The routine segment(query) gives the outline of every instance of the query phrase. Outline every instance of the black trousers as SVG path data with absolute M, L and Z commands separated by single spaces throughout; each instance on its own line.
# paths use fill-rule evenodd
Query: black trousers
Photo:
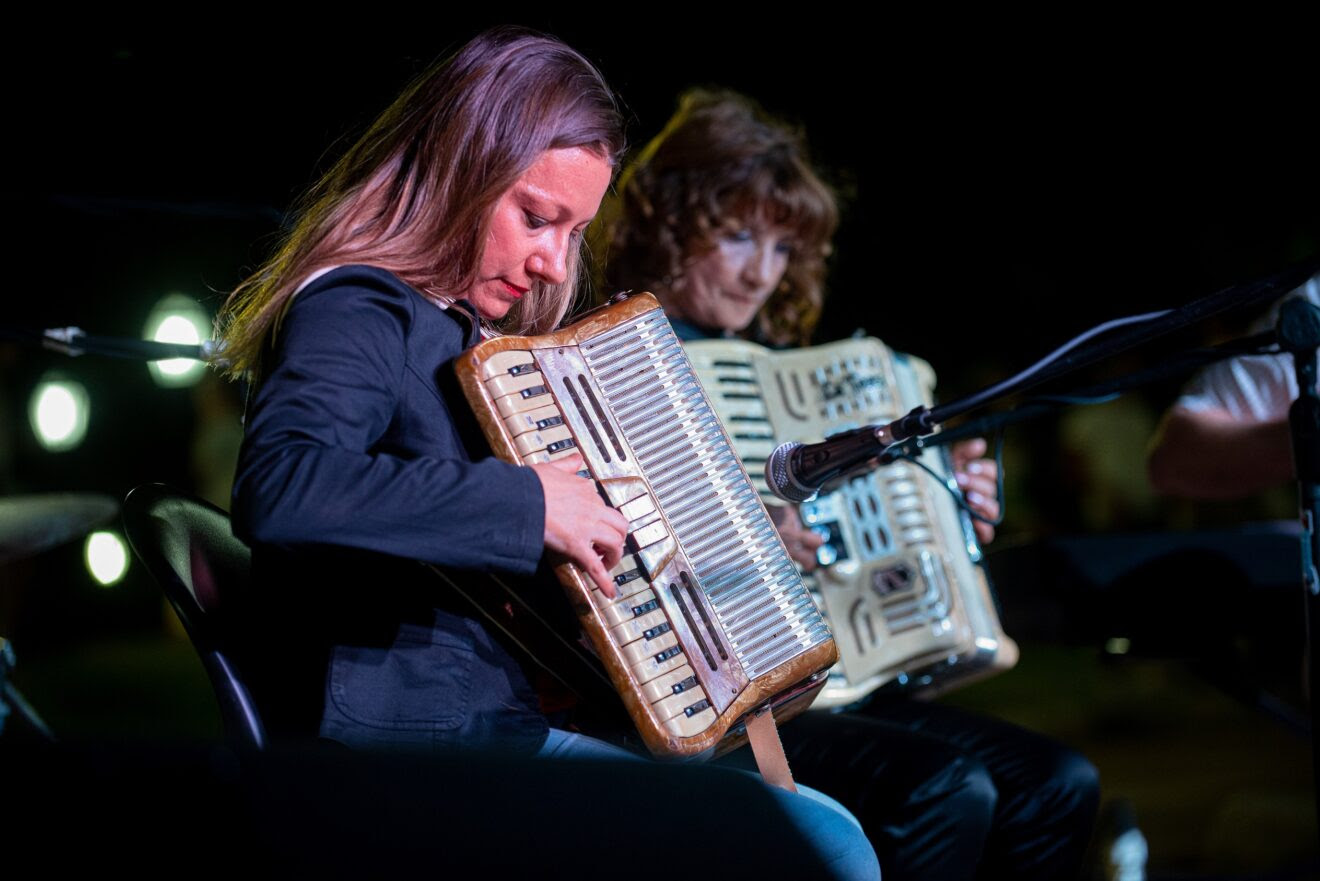
M 796 779 L 839 800 L 857 815 L 877 853 L 886 880 L 967 881 L 974 878 L 1065 881 L 1075 876 L 1087 845 L 1099 798 L 1098 772 L 1083 756 L 1059 743 L 1004 722 L 934 703 L 889 699 L 848 714 L 807 713 L 784 726 L 780 733 Z M 745 767 L 753 765 L 750 751 L 743 749 L 722 760 Z

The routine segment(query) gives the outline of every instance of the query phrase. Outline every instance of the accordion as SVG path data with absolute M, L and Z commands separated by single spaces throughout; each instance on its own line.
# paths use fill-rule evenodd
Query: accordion
M 630 522 L 624 556 L 612 573 L 618 596 L 609 600 L 571 563 L 555 569 L 585 632 L 648 748 L 657 755 L 689 756 L 741 742 L 747 717 L 771 706 L 779 722 L 808 707 L 838 657 L 829 626 L 789 556 L 666 317 L 651 294 L 615 300 L 560 331 L 540 337 L 503 337 L 484 341 L 458 358 L 455 374 L 495 454 L 510 463 L 535 464 L 580 452 L 601 492 Z
M 921 460 L 941 476 L 939 480 L 904 460 L 843 480 L 799 507 L 802 523 L 827 539 L 816 555 L 822 567 L 809 579 L 834 628 L 841 658 L 815 706 L 827 708 L 852 704 L 883 686 L 931 694 L 1013 666 L 1019 654 L 1015 643 L 1003 633 L 970 519 L 960 510 L 951 494 L 957 492 L 944 448 L 926 448 Z M 919 404 L 931 405 L 935 374 L 926 362 L 896 353 L 874 338 L 857 338 L 822 346 L 781 352 L 736 339 L 688 342 L 688 356 L 764 498 L 773 498 L 764 482 L 764 462 L 781 442 L 812 442 L 841 431 L 896 419 Z

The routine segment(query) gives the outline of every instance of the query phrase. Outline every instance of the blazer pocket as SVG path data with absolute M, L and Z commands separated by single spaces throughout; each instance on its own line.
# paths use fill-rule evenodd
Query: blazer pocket
M 387 647 L 336 646 L 332 652 L 328 692 L 337 710 L 353 722 L 374 728 L 398 731 L 431 731 L 455 729 L 462 726 L 467 716 L 475 657 L 472 644 L 460 635 L 438 630 L 400 628 L 393 644 Z

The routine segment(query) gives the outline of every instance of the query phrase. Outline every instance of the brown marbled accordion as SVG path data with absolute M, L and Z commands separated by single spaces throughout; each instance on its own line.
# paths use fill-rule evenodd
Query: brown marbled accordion
M 657 755 L 690 756 L 741 741 L 744 715 L 772 704 L 779 722 L 804 709 L 822 686 L 838 655 L 829 627 L 797 571 L 662 310 L 650 294 L 622 298 L 553 334 L 537 337 L 503 337 L 485 341 L 462 355 L 455 366 L 459 381 L 495 454 L 506 461 L 529 465 L 580 452 L 604 496 L 631 521 L 625 556 L 612 573 L 619 595 L 611 601 L 576 567 L 565 562 L 555 568 L 583 627 L 649 749 Z

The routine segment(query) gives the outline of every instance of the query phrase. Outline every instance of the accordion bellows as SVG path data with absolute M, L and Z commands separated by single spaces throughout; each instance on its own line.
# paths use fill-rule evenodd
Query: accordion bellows
M 834 628 L 841 658 L 816 704 L 818 708 L 846 707 L 885 685 L 930 695 L 1011 667 L 1019 656 L 1016 644 L 1003 633 L 973 530 L 950 495 L 957 492 L 941 448 L 926 448 L 920 459 L 941 476 L 939 480 L 904 460 L 855 475 L 798 507 L 803 523 L 828 539 L 817 556 L 823 565 L 811 579 Z M 927 362 L 894 352 L 875 338 L 857 338 L 810 348 L 778 352 L 740 339 L 688 342 L 688 355 L 762 495 L 772 500 L 763 478 L 765 460 L 778 443 L 811 443 L 843 430 L 893 421 L 920 404 L 930 406 L 936 377 Z
M 455 367 L 459 380 L 497 457 L 517 464 L 535 464 L 580 452 L 604 496 L 631 521 L 624 557 L 612 573 L 619 596 L 608 600 L 577 567 L 565 563 L 555 569 L 585 630 L 649 749 L 657 755 L 687 756 L 705 752 L 741 730 L 740 720 L 749 712 L 773 703 L 779 722 L 806 707 L 837 657 L 830 629 L 787 552 L 668 321 L 652 296 L 644 293 L 599 309 L 563 330 L 540 337 L 503 337 L 486 341 L 460 357 Z

